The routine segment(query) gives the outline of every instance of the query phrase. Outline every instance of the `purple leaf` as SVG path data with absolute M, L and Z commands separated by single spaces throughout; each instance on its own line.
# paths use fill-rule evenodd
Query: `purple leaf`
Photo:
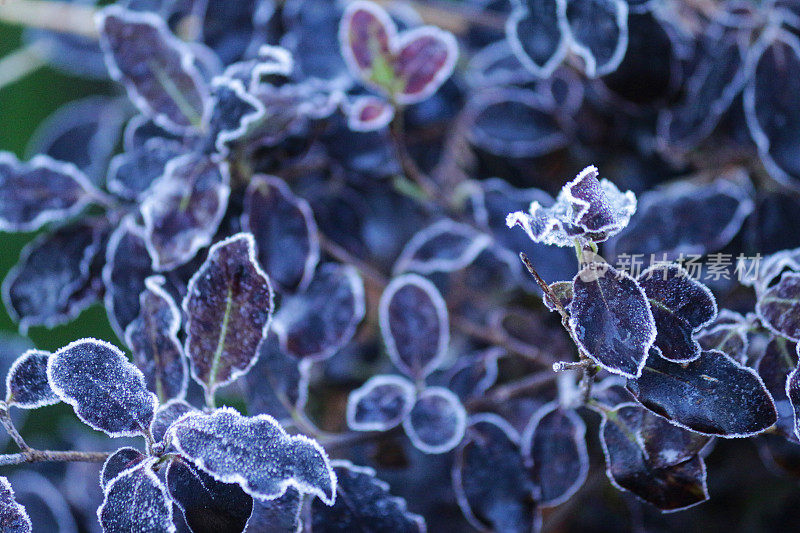
M 566 20 L 567 0 L 522 0 L 514 3 L 514 9 L 506 24 L 507 39 L 515 55 L 528 70 L 540 78 L 549 78 L 565 57 L 570 45 L 570 32 Z
M 15 495 L 10 483 L 6 477 L 0 475 L 0 525 L 3 525 L 3 533 L 32 533 L 32 526 L 31 521 L 24 507 L 15 501 Z
M 273 533 L 300 532 L 303 526 L 301 507 L 303 500 L 302 495 L 290 487 L 281 497 L 273 500 L 253 500 L 253 508 L 252 513 L 248 520 L 244 533 Z
M 385 99 L 369 95 L 356 96 L 345 108 L 348 126 L 352 131 L 361 132 L 369 132 L 378 130 L 388 126 L 395 115 L 394 107 L 389 104 Z
M 94 195 L 99 194 L 83 173 L 74 164 L 57 161 L 46 155 L 38 155 L 26 163 L 20 162 L 11 152 L 0 152 L 0 230 L 7 232 L 20 232 L 33 231 L 52 221 L 62 221 L 76 215 L 90 203 Z
M 442 219 L 419 231 L 410 239 L 397 259 L 393 268 L 393 273 L 397 275 L 407 272 L 415 272 L 426 276 L 435 272 L 451 272 L 462 269 L 472 263 L 482 251 L 486 249 L 492 241 L 490 237 L 465 224 L 456 223 L 449 219 Z
M 137 466 L 146 460 L 146 456 L 136 449 L 131 447 L 122 447 L 117 450 L 108 457 L 101 468 L 100 475 L 100 482 L 101 488 L 105 491 L 111 481 L 112 481 L 123 472 Z
M 150 428 L 151 434 L 155 442 L 161 442 L 164 438 L 169 427 L 182 416 L 187 413 L 195 410 L 195 408 L 182 399 L 172 399 L 165 403 L 160 405 L 155 412 Z
M 756 312 L 762 323 L 774 333 L 796 342 L 800 339 L 800 273 L 790 272 L 785 272 L 781 277 L 778 283 L 767 289 L 759 296 L 756 306 Z
M 208 90 L 194 64 L 194 59 L 188 46 L 170 33 L 163 18 L 148 12 L 133 12 L 117 6 L 111 6 L 101 11 L 97 18 L 101 46 L 112 78 L 124 84 L 130 99 L 143 113 L 153 118 L 158 125 L 168 130 L 179 134 L 189 132 L 200 125 L 208 103 Z
M 6 378 L 6 403 L 20 408 L 31 409 L 58 403 L 60 399 L 53 391 L 48 381 L 47 374 L 47 367 L 51 354 L 45 351 L 37 350 L 29 350 L 24 353 L 11 365 Z
M 414 446 L 421 451 L 428 454 L 438 454 L 448 452 L 460 443 L 464 435 L 466 424 L 467 413 L 457 396 L 448 389 L 441 387 L 428 387 L 418 394 L 416 401 L 408 414 L 403 421 L 403 428 Z
M 390 358 L 397 368 L 413 378 L 424 378 L 438 367 L 445 356 L 449 343 L 449 319 L 446 304 L 436 287 L 428 280 L 415 274 L 405 274 L 392 280 L 383 292 L 379 307 L 379 318 L 382 336 Z
M 138 317 L 127 326 L 125 333 L 126 343 L 133 351 L 133 362 L 144 374 L 148 388 L 156 393 L 161 402 L 173 398 L 184 398 L 188 382 L 188 371 L 181 344 L 178 338 L 181 317 L 178 307 L 164 288 L 165 279 L 161 276 L 150 276 L 145 281 L 145 289 L 140 296 L 140 312 Z
M 236 141 L 248 134 L 265 115 L 265 107 L 258 99 L 248 92 L 240 80 L 223 77 L 214 78 L 212 88 L 212 99 L 213 105 L 209 122 L 209 127 L 212 136 L 216 136 L 215 146 L 219 153 L 228 153 L 228 143 Z
M 124 199 L 139 200 L 147 193 L 152 185 L 164 172 L 166 164 L 171 160 L 182 154 L 185 150 L 179 142 L 159 137 L 148 138 L 143 145 L 115 156 L 110 160 L 107 178 L 107 187 L 109 191 Z
M 185 326 L 187 334 L 185 352 L 190 361 L 192 375 L 211 397 L 217 388 L 236 379 L 247 372 L 256 361 L 259 343 L 266 337 L 274 307 L 272 290 L 269 278 L 261 269 L 255 257 L 255 244 L 252 234 L 240 233 L 214 245 L 210 250 L 205 262 L 189 282 L 187 294 L 183 301 L 183 310 L 188 318 Z
M 50 358 L 47 370 L 48 379 L 53 390 L 64 402 L 70 404 L 79 418 L 90 427 L 114 437 L 147 434 L 157 403 L 157 397 L 147 390 L 144 376 L 125 356 L 119 349 L 108 343 L 93 339 L 84 339 L 72 343 L 54 353 Z
M 352 391 L 348 397 L 347 408 L 347 426 L 356 431 L 386 431 L 400 424 L 405 417 L 411 410 L 414 404 L 416 393 L 414 385 L 404 377 L 392 375 L 376 375 L 371 378 L 360 387 Z
M 251 232 L 255 239 L 259 261 L 269 276 L 282 290 L 291 292 L 305 289 L 313 276 L 320 257 L 318 232 L 311 208 L 305 200 L 294 195 L 283 180 L 272 176 L 256 175 L 251 180 L 245 193 L 244 210 L 241 219 L 242 230 Z
M 152 469 L 157 459 L 151 458 L 130 469 L 123 471 L 106 486 L 104 493 L 104 499 L 96 513 L 105 533 L 119 533 L 137 531 L 175 533 L 176 529 L 173 523 L 172 505 L 167 490 Z
M 216 158 L 196 153 L 190 153 L 170 160 L 167 164 L 163 175 L 153 185 L 140 207 L 144 222 L 147 247 L 153 263 L 153 269 L 158 271 L 171 269 L 183 265 L 193 258 L 199 250 L 210 243 L 228 206 L 230 176 L 227 163 Z
M 615 71 L 624 57 L 628 42 L 628 4 L 622 0 L 568 0 L 566 8 L 566 16 L 572 41 L 571 49 L 585 61 L 584 68 L 588 77 L 599 77 Z
M 246 492 L 255 498 L 266 500 L 276 499 L 284 494 L 289 487 L 293 487 L 302 493 L 316 495 L 328 505 L 333 504 L 335 498 L 336 478 L 324 450 L 313 440 L 301 435 L 289 436 L 272 417 L 264 415 L 248 418 L 229 408 L 220 408 L 209 414 L 196 412 L 185 415 L 171 427 L 167 436 L 181 454 L 191 459 L 195 465 L 213 476 L 216 480 L 226 483 L 239 483 Z

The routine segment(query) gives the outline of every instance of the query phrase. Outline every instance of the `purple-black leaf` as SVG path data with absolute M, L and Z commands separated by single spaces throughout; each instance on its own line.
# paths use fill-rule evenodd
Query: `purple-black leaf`
M 299 361 L 294 357 L 284 352 L 276 335 L 269 337 L 261 343 L 257 362 L 245 378 L 249 412 L 256 414 L 268 414 L 280 421 L 292 420 L 293 411 L 300 411 L 304 408 L 307 397 L 309 361 Z
M 774 430 L 778 434 L 792 440 L 796 440 L 794 429 L 794 415 L 792 402 L 788 395 L 787 391 L 792 389 L 786 385 L 790 382 L 789 376 L 797 366 L 796 346 L 785 338 L 773 335 L 766 344 L 763 354 L 755 367 L 764 384 L 774 401 L 778 417 Z
M 777 421 L 777 413 L 773 400 L 756 371 L 735 361 L 720 351 L 702 351 L 699 358 L 691 362 L 681 364 L 665 360 L 656 349 L 652 350 L 640 378 L 628 380 L 628 388 L 642 405 L 679 426 L 700 433 L 730 438 L 751 436 L 767 429 Z
M 106 262 L 102 273 L 105 290 L 105 306 L 110 321 L 119 338 L 124 338 L 125 329 L 140 313 L 140 293 L 145 290 L 145 279 L 152 274 L 151 260 L 147 252 L 144 229 L 136 225 L 133 217 L 126 217 L 112 234 L 106 248 Z
M 464 435 L 466 425 L 467 413 L 459 398 L 448 389 L 441 387 L 429 387 L 419 393 L 413 406 L 403 421 L 403 428 L 414 446 L 421 451 L 428 454 L 438 454 L 448 452 L 460 443 Z
M 747 359 L 747 352 L 749 344 L 747 333 L 750 325 L 747 319 L 739 313 L 722 308 L 715 319 L 695 334 L 695 339 L 704 350 L 718 350 L 724 352 L 740 363 L 744 363 Z
M 582 350 L 606 370 L 627 377 L 640 376 L 651 347 L 656 337 L 656 326 L 647 298 L 638 283 L 625 272 L 616 270 L 609 265 L 593 263 L 579 272 L 573 281 L 573 295 L 569 323 Z M 606 271 L 598 270 L 606 267 Z
M 800 369 L 800 361 L 797 366 L 792 370 L 787 377 L 785 387 L 785 393 L 790 402 L 792 408 L 794 431 L 796 437 L 800 440 Z M 800 343 L 795 347 L 798 355 L 798 360 L 800 360 Z
M 57 161 L 46 155 L 38 155 L 26 163 L 20 162 L 11 152 L 0 152 L 0 230 L 7 232 L 22 232 L 35 230 L 49 222 L 67 219 L 77 214 L 91 202 L 92 198 L 97 192 L 84 174 L 74 164 Z
M 196 412 L 185 415 L 170 427 L 168 438 L 181 454 L 191 459 L 195 465 L 212 475 L 216 480 L 226 483 L 239 483 L 246 492 L 256 498 L 264 500 L 276 499 L 285 493 L 288 487 L 294 487 L 302 493 L 316 495 L 328 505 L 333 504 L 336 492 L 336 478 L 324 450 L 313 440 L 302 435 L 289 436 L 272 417 L 264 415 L 248 418 L 229 408 L 220 408 L 209 414 Z
M 105 490 L 109 484 L 124 471 L 131 469 L 146 460 L 146 456 L 136 449 L 129 447 L 122 447 L 117 450 L 107 458 L 102 467 L 100 473 L 100 484 L 102 489 Z
M 144 374 L 148 388 L 156 393 L 161 401 L 185 396 L 188 379 L 188 368 L 178 336 L 181 321 L 180 311 L 172 298 L 164 288 L 165 279 L 161 276 L 151 276 L 145 280 L 145 289 L 140 296 L 140 312 L 138 317 L 127 326 L 125 333 L 126 343 L 133 352 L 133 362 Z
M 347 423 L 350 428 L 357 431 L 385 431 L 398 425 L 411 410 L 414 403 L 416 392 L 414 385 L 408 379 L 401 376 L 389 375 L 376 375 L 371 378 L 359 388 L 352 391 L 348 397 L 347 408 Z
M 228 204 L 230 178 L 227 163 L 217 158 L 197 153 L 190 153 L 171 160 L 167 163 L 164 173 L 153 185 L 140 207 L 145 229 L 147 248 L 153 262 L 153 270 L 167 270 L 183 265 L 193 258 L 199 250 L 209 244 L 219 225 Z
M 390 358 L 397 368 L 413 378 L 424 378 L 438 367 L 445 356 L 449 343 L 449 319 L 446 304 L 435 285 L 428 280 L 415 274 L 405 274 L 392 280 L 382 294 L 379 307 L 379 318 L 382 336 Z
M 179 506 L 192 533 L 241 533 L 244 529 L 253 508 L 253 498 L 243 491 L 237 483 L 224 483 L 216 480 L 211 476 L 178 457 L 170 462 L 165 475 L 167 488 L 173 500 Z
M 172 505 L 166 488 L 152 469 L 156 459 L 148 459 L 135 467 L 123 471 L 106 486 L 104 493 L 105 497 L 96 513 L 105 533 L 129 533 L 135 531 L 158 533 L 176 533 L 173 522 Z
M 600 438 L 606 460 L 606 473 L 611 483 L 621 490 L 625 490 L 665 511 L 675 511 L 696 505 L 708 499 L 706 484 L 706 469 L 702 458 L 696 455 L 685 461 L 671 466 L 659 468 L 651 465 L 641 446 L 638 436 L 642 423 L 642 418 L 645 411 L 637 404 L 620 404 L 614 409 L 604 413 L 600 428 Z
M 147 390 L 144 376 L 125 356 L 120 350 L 111 344 L 93 339 L 84 339 L 72 343 L 54 353 L 50 358 L 47 369 L 47 376 L 53 391 L 66 403 L 71 405 L 80 419 L 92 428 L 114 437 L 147 434 L 157 403 L 157 397 Z
M 195 410 L 195 408 L 182 399 L 172 399 L 165 403 L 160 405 L 155 412 L 150 428 L 151 434 L 155 442 L 159 442 L 163 440 L 169 427 L 182 416 L 187 413 Z
M 571 37 L 571 49 L 585 61 L 584 69 L 589 77 L 603 76 L 616 70 L 625 55 L 628 42 L 628 4 L 622 0 L 567 0 L 566 5 L 566 17 Z
M 111 6 L 99 13 L 97 20 L 100 36 L 100 43 L 105 55 L 107 65 L 112 78 L 124 84 L 131 100 L 143 113 L 152 117 L 159 126 L 176 133 L 186 133 L 200 125 L 208 102 L 208 89 L 196 68 L 189 47 L 172 35 L 161 17 L 149 12 L 133 12 L 117 6 Z
M 272 176 L 256 175 L 250 181 L 244 198 L 244 212 L 241 218 L 242 230 L 251 232 L 255 238 L 259 262 L 275 284 L 284 291 L 305 290 L 312 277 L 320 257 L 318 232 L 311 208 L 306 201 L 294 195 L 283 180 Z
M 711 292 L 706 286 L 692 278 L 687 271 L 675 264 L 669 265 L 656 265 L 644 271 L 638 278 L 639 284 L 648 299 L 658 332 L 655 341 L 655 345 L 665 359 L 678 362 L 692 361 L 700 356 L 701 348 L 698 342 L 693 339 L 693 333 L 711 322 L 717 315 L 717 304 Z
M 491 387 L 495 384 L 498 376 L 498 360 L 507 353 L 500 347 L 492 347 L 475 353 L 462 355 L 444 374 L 444 382 L 447 388 L 456 394 L 463 402 L 481 396 Z
M 9 271 L 2 285 L 3 298 L 7 311 L 19 324 L 21 331 L 26 331 L 30 326 L 41 325 L 52 328 L 73 318 L 96 300 L 99 283 L 93 276 L 92 268 L 98 258 L 107 230 L 105 223 L 99 219 L 87 219 L 59 228 L 51 234 L 42 234 L 24 248 L 18 264 Z
M 259 344 L 266 337 L 273 311 L 273 294 L 269 279 L 256 260 L 254 239 L 250 233 L 240 233 L 214 245 L 209 252 L 208 258 L 190 281 L 183 303 L 183 309 L 187 317 L 185 354 L 190 359 L 192 376 L 212 397 L 216 388 L 236 379 L 248 371 L 257 358 Z
M 31 409 L 54 404 L 60 401 L 59 397 L 54 393 L 48 381 L 47 374 L 47 366 L 51 353 L 39 350 L 28 350 L 19 357 L 12 365 L 8 372 L 6 379 L 6 403 L 20 408 Z
M 124 199 L 135 200 L 141 198 L 164 172 L 165 166 L 169 161 L 182 154 L 185 150 L 179 142 L 159 137 L 153 137 L 147 139 L 143 145 L 132 150 L 114 156 L 110 162 L 107 179 L 107 187 L 109 191 Z
M 407 272 L 415 272 L 426 276 L 435 272 L 451 272 L 462 269 L 472 263 L 477 257 L 491 242 L 491 237 L 467 225 L 454 222 L 449 219 L 443 219 L 421 230 L 410 239 L 397 259 L 393 268 L 393 273 L 397 275 Z
M 337 478 L 337 500 L 333 506 L 327 506 L 319 502 L 312 503 L 311 518 L 311 529 L 316 533 L 347 533 L 359 531 L 364 532 L 423 533 L 427 530 L 423 517 L 407 511 L 405 500 L 391 495 L 389 485 L 377 478 L 374 469 L 354 465 L 348 461 L 340 460 L 331 462 Z
M 17 502 L 11 485 L 6 477 L 0 475 L 0 522 L 4 533 L 32 533 L 32 526 L 31 521 L 24 507 Z
M 299 359 L 324 360 L 337 352 L 355 336 L 356 329 L 366 313 L 363 281 L 353 266 L 329 263 L 320 266 L 306 289 L 291 296 L 285 296 L 273 320 L 272 329 L 278 336 L 285 352 Z
M 681 428 L 659 416 L 643 409 L 639 432 L 642 448 L 649 463 L 653 466 L 659 468 L 674 466 L 689 460 L 694 456 L 700 453 L 712 439 L 711 437 Z
M 262 500 L 254 499 L 252 513 L 249 518 L 244 533 L 282 533 L 302 531 L 302 505 L 303 499 L 300 493 L 293 488 L 289 488 L 281 497 L 271 500 Z
M 557 506 L 566 501 L 578 490 L 585 480 L 589 470 L 589 460 L 585 440 L 586 427 L 583 421 L 574 411 L 560 407 L 556 401 L 542 407 L 534 413 L 522 436 L 522 452 L 526 460 L 530 462 L 532 477 L 540 491 L 537 501 L 543 507 Z
M 209 127 L 212 136 L 216 137 L 215 146 L 220 153 L 228 152 L 227 144 L 244 137 L 265 114 L 265 107 L 261 102 L 247 91 L 241 81 L 224 77 L 218 77 L 213 80 L 212 93 L 213 105 L 209 122 Z
M 566 16 L 567 0 L 519 0 L 514 3 L 515 8 L 506 24 L 506 35 L 512 50 L 521 63 L 539 78 L 548 78 L 563 60 L 568 50 L 570 42 Z
M 452 472 L 453 486 L 458 504 L 468 521 L 477 529 L 518 533 L 524 533 L 537 530 L 541 522 L 541 516 L 536 504 L 536 488 L 525 467 L 519 445 L 519 436 L 511 426 L 495 414 L 480 414 L 471 418 L 465 440 L 457 450 Z
M 794 341 L 800 340 L 800 273 L 792 272 L 785 272 L 777 284 L 767 289 L 759 296 L 756 306 L 756 312 L 762 323 L 776 334 Z

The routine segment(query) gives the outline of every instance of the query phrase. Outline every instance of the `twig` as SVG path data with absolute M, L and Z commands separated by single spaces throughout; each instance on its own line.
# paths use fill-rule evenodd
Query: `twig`
M 99 36 L 94 22 L 95 8 L 87 5 L 53 0 L 46 1 L 34 0 L 10 0 L 5 3 L 0 3 L 0 21 L 13 24 L 74 34 L 95 39 Z
M 489 407 L 501 404 L 511 399 L 530 393 L 551 382 L 555 379 L 556 374 L 549 371 L 545 371 L 527 376 L 517 381 L 498 386 L 492 389 L 490 393 L 483 397 L 474 399 L 467 403 L 467 407 L 471 409 L 477 409 Z
M 10 417 L 8 409 L 8 404 L 5 402 L 0 402 L 0 421 L 8 434 L 17 445 L 23 452 L 27 452 L 31 450 L 30 446 L 25 441 L 16 428 Z
M 40 450 L 29 449 L 29 451 L 11 454 L 0 454 L 0 466 L 6 466 L 17 465 L 27 463 L 50 462 L 92 462 L 96 463 L 103 462 L 111 455 L 111 452 L 93 452 Z

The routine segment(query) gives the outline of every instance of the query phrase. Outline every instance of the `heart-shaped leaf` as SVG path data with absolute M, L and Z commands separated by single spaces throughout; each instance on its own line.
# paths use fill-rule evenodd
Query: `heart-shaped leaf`
M 647 298 L 639 284 L 625 272 L 616 270 L 609 265 L 593 263 L 580 271 L 573 281 L 573 295 L 569 323 L 582 350 L 606 370 L 627 377 L 638 377 L 641 373 L 650 349 L 656 337 L 656 326 Z
M 74 164 L 57 161 L 46 155 L 39 155 L 26 163 L 20 162 L 11 152 L 0 152 L 0 230 L 7 232 L 22 232 L 36 230 L 48 222 L 64 220 L 76 215 L 90 203 L 97 192 L 86 176 Z
M 335 498 L 336 478 L 324 450 L 313 440 L 301 435 L 289 436 L 272 417 L 264 415 L 248 418 L 229 408 L 220 408 L 209 414 L 197 412 L 186 414 L 169 429 L 168 438 L 181 454 L 191 459 L 196 466 L 213 476 L 216 480 L 226 483 L 239 483 L 246 492 L 255 498 L 268 500 L 277 498 L 284 494 L 288 487 L 294 487 L 302 493 L 316 495 L 328 505 L 333 504 Z
M 348 397 L 347 408 L 347 426 L 356 431 L 385 431 L 398 425 L 411 410 L 414 403 L 416 392 L 413 383 L 404 377 L 391 375 L 376 375 L 371 378 L 359 388 L 352 391 Z
M 190 281 L 183 303 L 183 309 L 187 317 L 185 352 L 190 361 L 192 375 L 197 382 L 203 386 L 210 397 L 219 386 L 230 382 L 247 372 L 256 361 L 258 346 L 267 334 L 274 306 L 272 290 L 268 276 L 262 271 L 256 259 L 254 237 L 248 233 L 240 233 L 216 244 L 211 248 L 207 259 Z
M 652 350 L 640 378 L 628 380 L 627 387 L 644 406 L 681 427 L 700 433 L 728 438 L 745 437 L 759 433 L 776 423 L 777 417 L 774 402 L 757 372 L 738 363 L 722 352 L 712 350 L 702 352 L 699 358 L 694 361 L 681 364 L 668 361 L 659 355 L 658 350 Z
M 84 339 L 72 343 L 54 353 L 49 360 L 47 370 L 48 379 L 53 390 L 64 402 L 70 404 L 79 418 L 90 427 L 114 437 L 147 434 L 157 403 L 157 397 L 147 390 L 144 376 L 125 356 L 121 350 L 108 343 L 93 339 Z

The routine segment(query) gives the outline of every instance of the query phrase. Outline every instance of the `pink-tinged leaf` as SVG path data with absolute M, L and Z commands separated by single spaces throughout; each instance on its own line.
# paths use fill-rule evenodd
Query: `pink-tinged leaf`
M 0 231 L 11 232 L 23 232 L 36 230 L 48 222 L 65 220 L 77 214 L 87 206 L 98 192 L 83 173 L 75 165 L 55 160 L 45 155 L 37 155 L 28 162 L 20 162 L 11 152 L 0 152 Z
M 172 504 L 166 488 L 152 469 L 157 458 L 151 458 L 134 467 L 123 471 L 107 485 L 103 502 L 96 512 L 104 532 L 111 533 L 149 532 L 156 533 L 175 533 L 176 529 L 173 520 Z
M 398 79 L 401 89 L 396 98 L 399 103 L 407 105 L 423 101 L 433 94 L 451 76 L 458 57 L 458 48 L 456 40 L 452 34 L 431 26 L 427 26 L 407 31 L 399 36 L 394 65 L 395 74 Z
M 115 5 L 102 10 L 97 18 L 101 45 L 111 77 L 124 84 L 131 101 L 145 114 L 153 118 L 159 126 L 176 133 L 187 133 L 199 126 L 205 113 L 208 100 L 208 89 L 195 65 L 194 58 L 188 46 L 171 34 L 162 18 L 150 12 L 133 12 Z
M 284 181 L 273 176 L 257 175 L 251 179 L 245 194 L 244 209 L 241 219 L 242 230 L 252 233 L 255 239 L 259 262 L 270 277 L 281 290 L 292 292 L 298 289 L 305 289 L 312 278 L 320 256 L 317 226 L 310 206 L 305 200 L 294 195 Z
M 172 398 L 181 398 L 185 396 L 188 379 L 188 370 L 178 335 L 180 327 L 180 311 L 172 298 L 163 287 L 165 281 L 162 276 L 151 276 L 145 280 L 145 289 L 140 296 L 140 312 L 138 317 L 127 326 L 125 336 L 126 343 L 132 350 L 134 363 L 144 373 L 148 388 L 156 393 L 160 400 L 165 401 Z
M 83 339 L 72 343 L 54 353 L 49 360 L 47 370 L 48 382 L 59 398 L 73 407 L 77 416 L 86 424 L 113 437 L 134 436 L 147 433 L 157 404 L 157 397 L 146 389 L 144 375 L 130 362 L 121 350 L 108 343 L 93 339 Z
M 183 301 L 183 309 L 187 317 L 185 352 L 190 361 L 192 377 L 203 386 L 210 397 L 219 386 L 230 382 L 247 372 L 256 361 L 259 343 L 266 337 L 273 311 L 273 293 L 268 276 L 261 269 L 255 257 L 255 241 L 250 233 L 240 233 L 214 245 L 209 252 L 208 258 L 189 282 L 186 296 Z
M 153 185 L 147 197 L 141 205 L 140 210 L 144 221 L 147 247 L 153 263 L 153 269 L 159 271 L 172 269 L 190 261 L 200 249 L 208 245 L 216 231 L 228 205 L 230 175 L 227 163 L 216 158 L 197 153 L 191 153 L 176 158 L 167 163 L 164 174 Z
M 336 491 L 336 478 L 327 456 L 321 446 L 315 441 L 302 435 L 289 436 L 271 416 L 245 417 L 228 407 L 215 410 L 209 414 L 197 412 L 185 415 L 170 428 L 167 437 L 180 454 L 192 460 L 194 464 L 217 480 L 226 483 L 238 483 L 249 495 L 262 500 L 273 500 L 283 495 L 290 486 L 303 493 L 316 495 L 330 506 L 334 502 Z
M 367 95 L 363 95 L 355 98 L 346 109 L 346 113 L 348 122 L 348 126 L 351 130 L 359 132 L 368 132 L 378 130 L 387 126 L 391 121 L 395 114 L 394 108 L 384 99 L 378 97 Z
M 31 521 L 24 507 L 15 500 L 15 495 L 10 483 L 6 477 L 0 475 L 0 524 L 4 533 L 33 533 Z
M 58 403 L 60 399 L 51 388 L 47 376 L 47 366 L 51 353 L 33 349 L 25 352 L 14 362 L 8 372 L 6 379 L 6 403 L 21 408 L 31 409 Z
M 362 75 L 365 70 L 369 80 L 369 71 L 373 69 L 375 61 L 389 57 L 392 51 L 392 44 L 396 38 L 397 30 L 395 25 L 384 9 L 372 2 L 359 0 L 348 4 L 341 21 L 339 32 L 339 38 L 343 56 L 353 75 Z

